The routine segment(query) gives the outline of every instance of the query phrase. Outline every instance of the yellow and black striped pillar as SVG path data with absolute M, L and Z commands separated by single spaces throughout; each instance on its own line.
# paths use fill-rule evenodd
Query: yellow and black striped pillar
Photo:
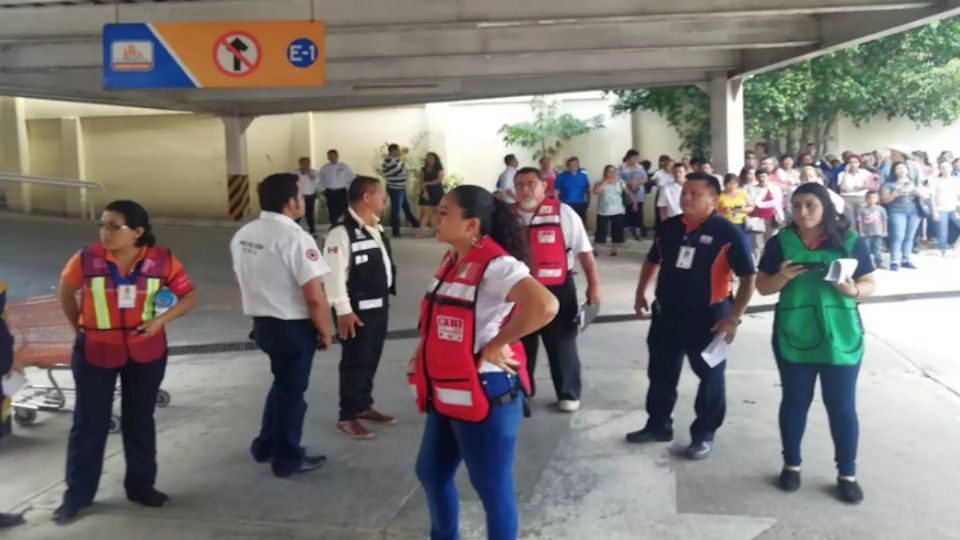
M 255 117 L 233 116 L 223 116 L 225 131 L 225 149 L 228 202 L 228 216 L 235 221 L 241 221 L 246 218 L 250 208 L 250 192 L 248 171 L 246 130 Z
M 228 194 L 229 198 L 228 207 L 230 219 L 237 221 L 242 221 L 248 212 L 250 205 L 249 180 L 249 175 L 228 175 Z

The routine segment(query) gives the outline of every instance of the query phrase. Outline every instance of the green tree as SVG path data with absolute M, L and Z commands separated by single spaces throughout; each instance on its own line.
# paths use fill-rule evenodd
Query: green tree
M 821 152 L 825 152 L 832 130 L 842 115 L 858 126 L 877 116 L 909 118 L 919 126 L 938 122 L 949 125 L 960 116 L 960 18 L 953 18 L 819 57 L 748 79 L 744 85 L 744 102 L 747 140 L 765 140 L 773 153 L 798 152 L 807 141 L 816 143 Z M 661 114 L 680 135 L 685 149 L 705 156 L 709 149 L 709 101 L 707 95 L 697 86 L 674 87 L 617 91 L 618 100 L 614 107 L 616 114 L 636 110 L 650 110 Z
M 514 124 L 504 124 L 498 131 L 506 145 L 516 145 L 529 150 L 534 150 L 533 159 L 537 160 L 545 156 L 556 157 L 565 142 L 577 136 L 585 134 L 604 127 L 604 116 L 600 115 L 584 120 L 567 113 L 559 113 L 559 104 L 555 101 L 549 101 L 542 96 L 536 96 L 530 105 L 534 116 L 533 122 L 522 122 Z

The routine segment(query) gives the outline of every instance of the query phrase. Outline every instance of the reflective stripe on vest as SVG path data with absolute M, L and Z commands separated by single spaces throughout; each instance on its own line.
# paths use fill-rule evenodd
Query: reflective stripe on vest
M 93 299 L 96 322 L 96 328 L 100 330 L 108 330 L 112 328 L 111 323 L 109 304 L 107 298 L 105 285 L 106 277 L 95 277 L 90 280 L 91 294 Z
M 141 319 L 145 322 L 151 320 L 155 317 L 155 297 L 161 286 L 161 280 L 157 278 L 148 278 L 146 282 L 146 287 L 144 304 Z

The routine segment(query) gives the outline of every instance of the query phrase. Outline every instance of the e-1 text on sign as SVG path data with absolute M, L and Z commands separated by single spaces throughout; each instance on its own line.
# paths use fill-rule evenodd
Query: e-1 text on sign
M 325 82 L 325 24 L 319 21 L 283 21 L 275 22 L 155 23 L 109 24 L 104 27 L 103 46 L 104 86 L 108 89 L 197 88 L 266 88 L 322 86 Z

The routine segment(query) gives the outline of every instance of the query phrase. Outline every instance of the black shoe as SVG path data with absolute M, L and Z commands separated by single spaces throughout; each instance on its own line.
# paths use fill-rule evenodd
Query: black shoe
M 10 528 L 21 525 L 25 524 L 25 520 L 22 513 L 18 514 L 0 513 L 0 529 L 6 528 Z
M 626 441 L 635 444 L 642 444 L 656 442 L 673 442 L 673 432 L 658 432 L 645 428 L 641 430 L 629 433 L 626 436 Z
M 394 232 L 393 234 L 392 232 L 392 237 L 396 239 L 397 238 L 401 238 L 402 236 L 403 235 L 399 232 Z
M 857 481 L 853 480 L 838 479 L 838 493 L 840 500 L 849 504 L 858 505 L 863 501 L 864 495 L 862 490 Z
M 795 470 L 783 469 L 779 477 L 778 486 L 783 490 L 789 492 L 796 492 L 801 486 L 801 474 L 799 470 Z
M 712 443 L 707 441 L 702 441 L 700 442 L 694 442 L 690 444 L 685 453 L 687 457 L 692 460 L 702 460 L 708 457 L 712 450 Z
M 530 408 L 529 401 L 530 400 L 524 400 L 523 403 L 523 417 L 528 418 L 532 417 L 532 412 Z
M 148 488 L 150 489 L 139 491 L 127 491 L 127 498 L 131 501 L 147 507 L 156 508 L 162 507 L 170 499 L 167 495 L 153 488 Z
M 326 456 L 320 455 L 316 456 L 305 456 L 299 468 L 294 473 L 303 473 L 315 470 L 321 468 L 325 464 L 327 459 Z
M 64 502 L 54 511 L 52 518 L 54 522 L 60 525 L 65 525 L 75 520 L 84 506 L 78 505 L 72 503 Z

